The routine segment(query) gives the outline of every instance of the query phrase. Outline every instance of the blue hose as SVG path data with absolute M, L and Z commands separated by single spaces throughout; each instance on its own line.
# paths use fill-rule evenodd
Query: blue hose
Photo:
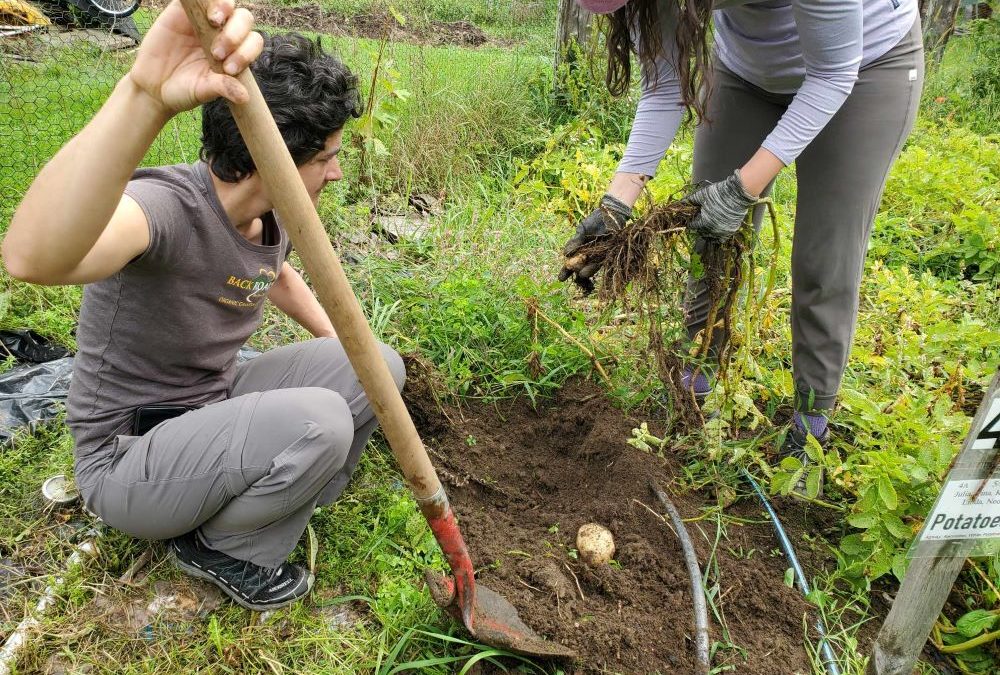
M 767 497 L 753 477 L 744 469 L 740 467 L 740 472 L 753 489 L 770 517 L 780 544 L 794 572 L 800 589 L 806 597 L 811 591 L 806 578 L 792 546 L 776 513 Z M 816 629 L 820 637 L 819 645 L 827 672 L 831 675 L 841 675 L 837 662 L 827 638 L 825 625 L 821 617 L 817 615 L 816 624 Z

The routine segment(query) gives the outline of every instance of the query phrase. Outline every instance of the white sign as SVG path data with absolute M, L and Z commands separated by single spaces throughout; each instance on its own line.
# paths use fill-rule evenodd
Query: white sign
M 1000 537 L 1000 479 L 954 479 L 946 482 L 934 508 L 925 522 L 919 541 L 954 540 L 970 540 Z M 972 443 L 972 450 L 989 450 L 995 447 L 1000 439 L 1000 394 L 991 401 L 983 426 Z
M 946 483 L 937 504 L 925 523 L 920 541 L 975 539 L 1000 537 L 1000 479 L 990 479 L 982 487 L 982 480 L 953 480 Z M 979 490 L 974 503 L 969 499 Z

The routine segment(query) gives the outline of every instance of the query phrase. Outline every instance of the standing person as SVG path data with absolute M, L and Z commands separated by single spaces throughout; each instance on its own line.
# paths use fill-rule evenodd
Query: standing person
M 822 443 L 828 440 L 828 416 L 836 401 L 854 332 L 865 253 L 886 178 L 915 122 L 925 70 L 917 0 L 717 0 L 603 0 L 577 0 L 584 9 L 609 16 L 607 85 L 613 94 L 622 95 L 630 85 L 630 53 L 636 51 L 641 68 L 641 95 L 625 154 L 597 210 L 582 221 L 564 249 L 568 257 L 582 244 L 630 219 L 635 201 L 674 138 L 686 109 L 692 109 L 699 119 L 694 143 L 693 184 L 702 186 L 688 198 L 702 208 L 689 227 L 696 236 L 695 249 L 730 238 L 741 227 L 748 209 L 771 190 L 776 175 L 794 161 L 798 186 L 792 252 L 792 365 L 796 391 L 794 420 L 784 450 L 808 461 L 803 451 L 809 433 Z M 686 303 L 687 327 L 692 338 L 704 328 L 709 310 L 705 281 L 689 279 Z M 686 372 L 686 381 L 696 396 L 705 397 L 714 384 L 706 374 Z M 598 269 L 592 266 L 575 272 L 564 267 L 560 279 L 573 275 L 586 286 Z M 714 19 L 714 49 L 706 45 L 710 18 Z M 756 207 L 752 219 L 759 228 L 764 208 Z
M 180 569 L 215 583 L 239 604 L 258 611 L 284 606 L 309 593 L 314 579 L 308 571 L 287 561 L 317 504 L 331 503 L 344 488 L 377 421 L 327 315 L 300 275 L 287 262 L 289 238 L 272 213 L 272 202 L 223 98 L 246 102 L 247 92 L 234 76 L 250 65 L 314 203 L 327 183 L 343 178 L 338 159 L 345 122 L 361 112 L 355 78 L 346 66 L 301 34 L 264 38 L 252 30 L 252 15 L 229 0 L 212 0 L 206 16 L 220 30 L 212 49 L 226 72 L 214 73 L 178 0 L 173 0 L 148 31 L 134 63 L 96 115 L 39 173 L 15 214 L 3 244 L 3 258 L 12 276 L 38 284 L 85 284 L 77 337 L 79 347 L 67 408 L 75 445 L 75 480 L 87 506 L 111 526 L 137 537 L 167 540 Z M 193 164 L 136 169 L 153 140 L 174 114 L 202 105 L 202 160 Z M 265 298 L 317 337 L 311 341 L 279 347 L 239 366 L 236 353 L 261 323 Z M 399 355 L 383 344 L 382 352 L 400 389 L 405 375 Z

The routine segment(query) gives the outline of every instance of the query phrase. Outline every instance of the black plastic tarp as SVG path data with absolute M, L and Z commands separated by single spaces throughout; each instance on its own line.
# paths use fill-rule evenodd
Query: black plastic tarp
M 54 419 L 63 411 L 71 380 L 73 367 L 73 356 L 65 356 L 41 363 L 23 363 L 0 375 L 0 444 L 8 442 L 20 426 L 32 426 Z M 35 333 L 27 337 L 26 332 L 1 331 L 0 343 L 8 346 L 8 352 L 22 360 L 41 359 L 70 353 L 63 348 L 49 343 Z M 238 362 L 243 362 L 260 355 L 257 351 L 244 346 L 237 355 Z M 20 334 L 24 337 L 23 345 L 31 348 L 18 351 L 10 336 Z
M 43 363 L 19 365 L 0 376 L 0 443 L 7 443 L 19 426 L 35 424 L 49 420 L 59 415 L 64 408 L 64 402 L 67 396 L 72 373 L 73 357 L 66 357 Z

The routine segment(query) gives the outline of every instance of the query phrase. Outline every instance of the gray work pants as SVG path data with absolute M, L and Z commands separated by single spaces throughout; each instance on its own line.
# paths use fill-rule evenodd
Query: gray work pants
M 862 69 L 852 92 L 837 113 L 796 160 L 797 196 L 792 251 L 792 361 L 797 408 L 804 411 L 833 408 L 842 379 L 856 325 L 861 275 L 870 234 L 888 174 L 915 122 L 924 76 L 924 64 L 920 20 L 894 49 Z M 695 135 L 693 183 L 724 180 L 749 160 L 786 110 L 792 96 L 769 93 L 740 78 L 716 62 L 707 123 L 699 124 Z M 690 279 L 686 304 L 688 331 L 693 338 L 704 326 L 710 311 L 704 281 Z M 764 213 L 763 207 L 755 209 L 754 224 L 759 229 Z M 705 242 L 698 241 L 695 250 L 704 251 Z
M 347 484 L 378 421 L 338 339 L 323 338 L 277 348 L 239 366 L 229 398 L 161 423 L 142 436 L 118 436 L 110 470 L 95 485 L 88 496 L 88 507 L 111 526 L 138 538 L 167 539 L 198 529 L 206 544 L 233 557 L 271 568 L 284 562 L 297 543 L 316 506 L 333 502 Z M 402 359 L 384 344 L 381 351 L 400 390 L 405 377 Z

